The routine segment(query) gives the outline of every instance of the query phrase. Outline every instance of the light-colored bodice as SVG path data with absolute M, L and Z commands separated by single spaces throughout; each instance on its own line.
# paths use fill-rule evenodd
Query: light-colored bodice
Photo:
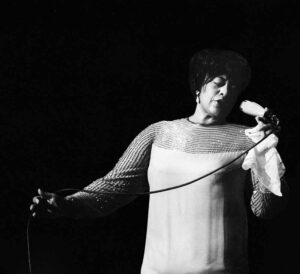
M 182 188 L 156 194 L 150 197 L 147 235 L 142 274 L 154 274 L 170 273 L 174 274 L 193 273 L 213 273 L 217 271 L 231 269 L 233 264 L 235 268 L 246 269 L 247 245 L 247 224 L 246 211 L 244 203 L 244 193 L 245 173 L 240 166 L 241 160 L 235 164 L 193 184 Z M 152 145 L 150 164 L 148 171 L 148 178 L 151 190 L 155 190 L 181 184 L 197 178 L 226 163 L 236 157 L 240 152 L 209 154 L 193 154 L 165 149 Z M 236 271 L 227 273 L 245 273 Z

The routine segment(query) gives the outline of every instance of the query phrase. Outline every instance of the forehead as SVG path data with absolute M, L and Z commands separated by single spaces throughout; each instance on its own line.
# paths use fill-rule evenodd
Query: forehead
M 216 75 L 208 78 L 206 82 L 207 83 L 215 81 L 220 82 L 224 82 L 222 81 L 227 82 L 227 81 L 231 84 L 229 85 L 239 86 L 240 82 L 236 77 L 225 75 L 227 74 L 219 74 L 221 75 Z
M 225 74 L 219 74 L 221 75 L 213 76 L 207 83 L 217 82 L 217 84 L 221 84 L 222 85 L 226 83 L 227 81 L 230 86 L 232 91 L 234 90 L 235 92 L 240 93 L 241 91 L 240 87 L 239 89 L 238 81 L 236 79 Z

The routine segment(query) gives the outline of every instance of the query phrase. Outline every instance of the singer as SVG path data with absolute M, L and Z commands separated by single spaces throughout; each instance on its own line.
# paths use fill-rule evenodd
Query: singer
M 254 149 L 231 165 L 191 185 L 170 191 L 156 194 L 150 196 L 146 242 L 144 257 L 141 269 L 141 274 L 181 274 L 186 273 L 201 274 L 214 273 L 243 274 L 248 273 L 247 246 L 247 217 L 246 206 L 250 206 L 256 217 L 268 218 L 282 210 L 286 204 L 288 188 L 283 178 L 285 168 L 275 147 L 278 140 L 275 135 L 271 135 Z M 188 117 L 170 121 L 163 121 L 150 125 L 135 138 L 113 169 L 105 176 L 85 187 L 86 190 L 129 193 L 160 189 L 175 186 L 197 178 L 225 164 L 260 140 L 274 125 L 263 118 L 257 117 L 258 125 L 254 128 L 228 123 L 226 119 L 241 92 L 247 87 L 250 79 L 250 68 L 247 61 L 237 53 L 225 50 L 205 49 L 195 54 L 190 61 L 190 72 L 189 76 L 190 86 L 196 105 L 195 112 Z M 34 197 L 30 209 L 34 217 L 43 216 L 56 217 L 67 216 L 75 218 L 97 218 L 107 215 L 136 198 L 132 195 L 92 194 L 81 192 L 65 197 L 38 190 L 38 196 Z

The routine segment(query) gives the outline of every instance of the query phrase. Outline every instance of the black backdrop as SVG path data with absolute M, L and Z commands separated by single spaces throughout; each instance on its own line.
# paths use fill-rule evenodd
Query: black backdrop
M 189 116 L 194 111 L 194 104 L 189 92 L 187 77 L 189 59 L 193 53 L 203 48 L 212 47 L 232 49 L 242 53 L 250 62 L 253 72 L 251 83 L 243 97 L 269 107 L 279 116 L 283 127 L 280 140 L 279 149 L 287 168 L 286 174 L 291 190 L 289 206 L 285 212 L 273 220 L 261 221 L 249 214 L 249 252 L 251 273 L 297 273 L 300 240 L 297 225 L 299 191 L 297 170 L 300 166 L 298 154 L 299 102 L 299 27 L 297 23 L 299 8 L 296 1 L 190 1 L 178 3 L 162 3 L 150 1 L 113 1 L 97 4 L 84 1 L 80 4 L 63 1 L 33 1 L 22 4 L 14 1 L 1 8 L 0 47 L 0 103 L 1 153 L 0 166 L 1 190 L 0 202 L 3 216 L 0 228 L 2 255 L 0 261 L 0 273 L 28 273 L 26 241 L 26 226 L 29 205 L 39 186 L 48 191 L 69 187 L 80 188 L 109 171 L 135 135 L 149 124 L 161 120 L 168 120 Z M 47 220 L 33 221 L 30 230 L 33 273 L 138 273 L 142 260 L 146 228 L 148 197 L 139 199 L 106 218 L 87 222 L 80 222 L 69 220 Z M 254 120 L 235 110 L 230 120 L 254 126 Z

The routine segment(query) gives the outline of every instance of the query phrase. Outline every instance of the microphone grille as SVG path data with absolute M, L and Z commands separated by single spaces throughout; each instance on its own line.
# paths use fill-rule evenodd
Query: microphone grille
M 240 110 L 245 113 L 252 116 L 263 116 L 265 112 L 265 109 L 257 103 L 246 100 L 240 104 Z

